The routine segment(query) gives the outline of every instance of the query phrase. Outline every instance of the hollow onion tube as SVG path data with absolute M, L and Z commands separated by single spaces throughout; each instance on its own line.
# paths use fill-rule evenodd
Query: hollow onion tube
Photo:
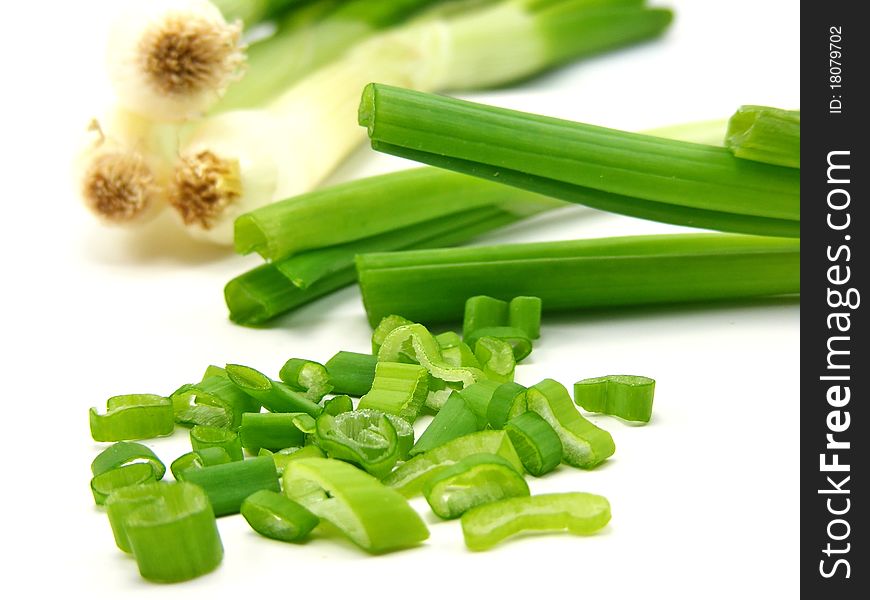
M 286 465 L 283 477 L 283 489 L 286 496 L 297 502 L 322 519 L 332 524 L 358 546 L 369 553 L 378 554 L 415 546 L 429 537 L 428 529 L 420 517 L 400 494 L 383 484 L 372 476 L 346 463 L 332 459 L 309 458 L 294 461 Z
M 228 283 L 224 291 L 225 300 L 230 311 L 230 319 L 241 325 L 255 325 L 297 308 L 354 282 L 357 275 L 352 263 L 360 250 L 373 249 L 384 250 L 449 246 L 465 242 L 481 234 L 517 221 L 522 217 L 513 213 L 494 208 L 482 208 L 412 226 L 410 230 L 390 232 L 348 244 L 341 248 L 335 247 L 312 251 L 271 264 L 262 265 L 235 278 Z M 294 279 L 300 274 L 294 266 L 305 261 L 310 284 L 303 288 L 294 285 L 286 274 L 292 272 Z
M 453 392 L 421 435 L 410 451 L 411 456 L 421 454 L 457 438 L 481 430 L 478 415 L 470 408 L 462 395 L 458 392 Z
M 375 369 L 375 376 L 370 390 L 359 400 L 358 409 L 373 409 L 399 416 L 411 423 L 415 421 L 426 399 L 428 391 L 428 371 L 423 365 L 392 362 L 389 358 L 379 359 Z
M 576 535 L 589 535 L 603 528 L 610 520 L 611 514 L 609 502 L 604 497 L 588 493 L 572 492 L 573 493 L 550 494 L 511 498 L 480 506 L 463 514 L 461 522 L 466 546 L 472 550 L 487 550 L 509 537 L 524 531 L 564 531 Z
M 729 120 L 725 144 L 734 155 L 740 158 L 800 169 L 800 111 L 793 111 L 761 106 L 747 105 L 741 107 Z
M 351 462 L 379 479 L 390 472 L 400 457 L 398 433 L 391 420 L 382 411 L 370 409 L 359 410 L 342 413 L 337 416 L 323 414 L 318 417 L 316 425 L 316 443 L 329 457 Z
M 520 79 L 588 53 L 656 35 L 670 23 L 670 12 L 639 7 L 590 8 L 585 1 L 559 0 L 544 5 L 536 0 L 510 0 L 467 13 L 413 23 L 366 40 L 338 61 L 317 70 L 259 111 L 228 111 L 209 119 L 193 132 L 181 150 L 168 199 L 192 236 L 223 244 L 232 242 L 232 222 L 237 216 L 271 202 L 314 189 L 365 136 L 354 129 L 360 90 L 372 80 L 426 90 L 491 86 Z
M 563 452 L 562 444 L 556 431 L 541 416 L 534 412 L 528 411 L 511 419 L 504 427 L 523 464 L 525 470 L 534 476 L 539 477 L 555 469 L 561 463 Z
M 304 413 L 314 416 L 320 415 L 322 408 L 302 394 L 292 389 L 283 382 L 273 380 L 253 368 L 241 365 L 230 364 L 226 366 L 226 371 L 229 378 L 237 387 L 253 398 L 270 412 L 291 413 Z
M 195 451 L 218 447 L 225 451 L 232 461 L 240 461 L 244 458 L 239 434 L 230 430 L 200 425 L 196 425 L 190 430 L 189 435 L 192 448 Z
M 612 375 L 602 377 L 586 379 L 574 383 L 574 400 L 576 404 L 588 411 L 613 415 L 631 421 L 648 422 L 651 416 L 654 396 L 655 381 L 649 377 L 626 375 Z
M 91 480 L 90 484 L 95 503 L 99 505 L 105 504 L 107 497 L 117 490 L 132 486 L 136 486 L 156 481 L 155 472 L 148 463 L 132 463 L 95 475 Z
M 111 397 L 107 401 L 107 410 L 105 414 L 99 414 L 96 408 L 91 408 L 89 412 L 90 429 L 92 437 L 95 441 L 119 441 L 151 438 L 171 434 L 174 428 L 174 415 L 171 401 L 167 398 L 151 394 L 131 394 Z
M 345 351 L 340 351 L 329 359 L 325 365 L 335 392 L 359 397 L 367 393 L 371 388 L 374 380 L 377 362 L 377 357 L 370 354 L 363 354 Z
M 101 452 L 93 461 L 91 465 L 92 474 L 96 475 L 136 462 L 146 462 L 152 467 L 156 479 L 162 479 L 167 469 L 150 448 L 140 443 L 120 441 L 113 444 Z
M 295 542 L 304 539 L 319 523 L 319 518 L 299 504 L 295 502 L 278 492 L 267 490 L 260 490 L 249 496 L 243 501 L 240 510 L 243 517 L 256 532 L 266 537 L 282 541 Z
M 363 94 L 359 116 L 360 124 L 366 127 L 374 149 L 440 167 L 477 176 L 613 212 L 670 223 L 735 232 L 798 237 L 800 216 L 799 170 L 736 158 L 728 149 L 625 132 L 483 105 L 385 85 L 369 84 Z
M 294 390 L 303 392 L 309 400 L 318 402 L 332 390 L 332 385 L 329 381 L 329 377 L 324 365 L 313 361 L 297 358 L 290 358 L 282 367 L 279 373 L 279 378 Z
M 461 320 L 465 299 L 482 293 L 493 297 L 540 296 L 544 312 L 575 311 L 593 308 L 734 299 L 800 293 L 800 245 L 798 240 L 717 234 L 678 234 L 577 240 L 573 241 L 409 251 L 357 256 L 359 281 L 369 321 L 373 325 L 388 314 L 399 314 L 421 323 Z
M 215 516 L 221 516 L 238 513 L 243 501 L 254 492 L 264 489 L 280 492 L 279 480 L 274 461 L 269 455 L 183 471 L 186 482 L 193 483 L 204 489 L 213 508 Z
M 208 498 L 200 487 L 187 483 L 154 483 L 147 485 L 125 488 L 112 494 L 107 501 L 109 519 L 119 548 L 132 552 L 142 577 L 151 581 L 168 583 L 189 580 L 209 572 L 216 568 L 222 560 L 223 550 L 214 515 Z

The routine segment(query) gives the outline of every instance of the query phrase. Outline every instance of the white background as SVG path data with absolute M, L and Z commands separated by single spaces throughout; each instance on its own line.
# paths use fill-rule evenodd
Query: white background
M 732 306 L 650 309 L 545 318 L 542 338 L 529 361 L 517 370 L 518 381 L 528 385 L 550 376 L 568 385 L 581 378 L 616 372 L 650 375 L 658 380 L 653 422 L 637 428 L 607 417 L 592 419 L 613 433 L 617 454 L 593 473 L 563 467 L 544 479 L 530 481 L 533 492 L 580 490 L 606 495 L 613 505 L 612 525 L 595 537 L 550 536 L 519 539 L 482 555 L 466 552 L 457 522 L 438 522 L 420 499 L 413 503 L 431 526 L 431 539 L 419 549 L 371 559 L 349 545 L 320 538 L 300 547 L 261 539 L 237 516 L 218 521 L 227 555 L 216 573 L 185 584 L 158 587 L 140 580 L 133 561 L 115 549 L 105 515 L 95 508 L 88 488 L 90 462 L 101 446 L 90 441 L 86 410 L 119 393 L 168 393 L 180 384 L 197 379 L 208 363 L 242 362 L 274 374 L 290 355 L 326 361 L 338 349 L 366 351 L 370 334 L 356 290 L 348 290 L 297 312 L 273 329 L 251 330 L 230 324 L 222 298 L 223 283 L 255 262 L 168 236 L 129 236 L 99 227 L 77 203 L 67 167 L 86 121 L 108 98 L 101 55 L 109 0 L 98 2 L 18 2 L 6 17 L 2 48 L 4 125 L 2 129 L 2 267 L 4 458 L 0 541 L 7 585 L 101 598 L 113 595 L 228 598 L 241 594 L 265 597 L 519 597 L 527 593 L 592 598 L 793 598 L 798 589 L 798 433 L 799 305 L 793 302 L 746 303 Z M 587 61 L 518 88 L 469 97 L 500 105 L 611 126 L 638 129 L 729 115 L 741 103 L 799 106 L 799 3 L 753 0 L 669 0 L 678 20 L 662 40 Z M 675 228 L 605 215 L 578 206 L 490 236 L 485 241 L 522 241 L 669 231 Z M 399 162 L 362 149 L 336 177 L 340 179 L 395 167 Z M 168 463 L 186 447 L 186 430 L 152 445 Z

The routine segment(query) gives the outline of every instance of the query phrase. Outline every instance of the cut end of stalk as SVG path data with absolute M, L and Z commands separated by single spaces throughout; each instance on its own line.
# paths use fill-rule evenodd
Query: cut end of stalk
M 185 225 L 197 225 L 207 230 L 213 227 L 226 208 L 239 199 L 243 189 L 240 177 L 239 161 L 222 159 L 210 151 L 203 151 L 191 156 L 182 156 L 176 168 L 168 199 L 171 205 L 181 216 Z
M 376 86 L 374 83 L 368 83 L 363 91 L 358 112 L 358 125 L 368 128 L 370 135 L 374 122 L 375 100 Z
M 142 156 L 137 153 L 119 151 L 99 154 L 92 159 L 86 169 L 82 185 L 82 195 L 89 209 L 107 222 L 117 224 L 126 224 L 138 220 L 160 202 L 161 190 L 151 169 Z
M 242 28 L 238 22 L 229 24 L 205 17 L 186 14 L 173 14 L 148 29 L 139 42 L 139 53 L 142 70 L 150 84 L 159 92 L 171 96 L 192 95 L 210 90 L 223 91 L 229 84 L 240 76 L 245 60 L 240 41 Z

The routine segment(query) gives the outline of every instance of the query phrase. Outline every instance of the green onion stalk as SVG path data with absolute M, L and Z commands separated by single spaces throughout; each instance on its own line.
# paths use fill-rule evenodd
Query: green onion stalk
M 183 141 L 168 196 L 171 205 L 192 236 L 223 244 L 231 244 L 235 217 L 274 201 L 307 192 L 319 185 L 344 157 L 364 139 L 363 132 L 354 128 L 360 91 L 372 80 L 423 90 L 484 88 L 515 82 L 583 56 L 653 37 L 665 30 L 672 16 L 668 10 L 646 8 L 637 1 L 590 2 L 586 0 L 508 0 L 469 12 L 444 13 L 378 34 L 355 46 L 341 58 L 313 72 L 259 110 L 226 111 L 206 120 Z

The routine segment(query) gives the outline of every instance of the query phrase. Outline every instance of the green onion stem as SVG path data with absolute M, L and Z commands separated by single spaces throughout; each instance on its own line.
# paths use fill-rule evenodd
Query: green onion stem
M 325 365 L 331 382 L 336 393 L 359 397 L 367 393 L 371 388 L 374 380 L 377 361 L 377 356 L 370 354 L 364 354 L 345 351 L 340 351 L 329 359 Z
M 735 156 L 745 159 L 800 169 L 800 111 L 792 111 L 760 106 L 743 106 L 730 118 L 725 144 Z
M 388 314 L 400 314 L 414 321 L 428 323 L 461 320 L 466 299 L 479 293 L 507 299 L 519 295 L 540 296 L 544 312 L 573 311 L 592 308 L 746 298 L 771 295 L 797 294 L 800 290 L 800 249 L 798 240 L 715 234 L 684 234 L 614 238 L 413 251 L 362 255 L 357 258 L 360 285 L 369 320 L 373 326 Z
M 799 237 L 800 202 L 798 170 L 738 159 L 725 148 L 665 139 L 529 114 L 378 84 L 370 84 L 363 93 L 359 117 L 360 124 L 366 126 L 374 149 L 448 169 L 469 174 L 614 212 L 677 224 L 739 232 Z
M 193 483 L 204 489 L 213 508 L 215 516 L 220 516 L 238 513 L 243 501 L 254 492 L 264 489 L 280 492 L 279 480 L 274 461 L 269 455 L 205 467 L 198 469 L 190 469 L 184 472 L 186 482 Z

